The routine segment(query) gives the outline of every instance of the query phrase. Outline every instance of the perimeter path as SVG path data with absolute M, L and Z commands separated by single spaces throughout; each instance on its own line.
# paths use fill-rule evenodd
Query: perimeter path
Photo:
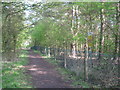
M 29 58 L 28 56 L 29 60 L 29 63 L 26 67 L 27 71 L 27 75 L 28 74 L 32 77 L 31 80 L 32 84 L 34 87 L 35 88 L 71 88 L 71 87 L 68 83 L 70 82 L 65 81 L 62 76 L 58 73 L 59 72 L 55 70 L 55 66 L 54 66 L 46 61 L 43 57 L 38 54 L 30 50 L 29 51 Z

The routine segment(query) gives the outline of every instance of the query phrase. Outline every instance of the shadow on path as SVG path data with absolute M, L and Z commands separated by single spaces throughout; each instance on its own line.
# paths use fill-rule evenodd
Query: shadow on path
M 55 69 L 55 66 L 52 65 L 43 59 L 39 54 L 35 53 L 34 52 L 30 50 L 29 53 L 29 58 L 28 56 L 29 62 L 30 63 L 26 66 L 25 66 L 27 70 L 27 74 L 31 75 L 32 78 L 31 81 L 35 89 L 36 88 L 71 88 L 71 87 L 68 83 L 68 82 L 63 80 L 62 76 L 60 75 L 59 74 Z

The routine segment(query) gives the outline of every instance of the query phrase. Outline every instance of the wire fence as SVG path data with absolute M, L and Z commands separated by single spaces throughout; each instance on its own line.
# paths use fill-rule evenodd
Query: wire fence
M 101 54 L 101 58 L 99 59 L 98 60 L 99 54 L 98 52 L 87 51 L 89 52 L 85 51 L 87 50 L 81 51 L 76 51 L 75 50 L 76 54 L 74 57 L 72 54 L 72 50 L 68 49 L 58 48 L 50 48 L 46 47 L 34 46 L 35 47 L 31 47 L 31 49 L 38 50 L 43 54 L 47 55 L 53 58 L 59 62 L 59 66 L 62 67 L 63 67 L 72 71 L 76 73 L 76 75 L 80 77 L 82 79 L 93 84 L 96 84 L 102 86 L 109 87 L 114 86 L 118 86 L 119 84 L 118 66 L 118 62 L 120 58 L 118 56 L 106 54 Z M 115 57 L 117 58 L 114 58 Z

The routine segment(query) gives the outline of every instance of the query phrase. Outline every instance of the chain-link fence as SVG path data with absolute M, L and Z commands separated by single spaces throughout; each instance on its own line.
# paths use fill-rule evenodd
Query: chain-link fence
M 83 50 L 85 51 L 76 51 L 75 50 L 76 54 L 74 57 L 72 54 L 72 50 L 59 48 L 51 48 L 45 47 L 33 46 L 35 47 L 31 47 L 31 49 L 39 50 L 41 53 L 49 56 L 53 57 L 54 59 L 59 61 L 59 66 L 62 67 L 63 67 L 72 71 L 76 73 L 76 75 L 80 77 L 80 78 L 89 82 L 93 84 L 95 84 L 107 87 L 118 86 L 119 84 L 118 85 L 119 81 L 118 83 L 119 78 L 118 73 L 118 62 L 120 58 L 116 56 L 112 55 L 105 54 L 101 54 L 101 58 L 99 59 L 98 60 L 99 53 L 92 53 L 94 52 Z M 117 58 L 114 58 L 115 57 Z

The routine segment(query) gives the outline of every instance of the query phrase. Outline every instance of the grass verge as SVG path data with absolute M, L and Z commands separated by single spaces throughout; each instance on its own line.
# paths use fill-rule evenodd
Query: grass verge
M 70 70 L 65 68 L 59 67 L 59 59 L 58 61 L 53 59 L 46 59 L 48 62 L 52 64 L 57 66 L 56 70 L 64 77 L 64 80 L 72 81 L 71 86 L 75 88 L 99 88 L 99 87 L 91 84 L 82 80 L 79 76 L 77 76 L 75 72 L 70 71 Z M 49 56 L 49 58 L 50 58 L 50 57 Z
M 23 50 L 22 50 L 19 57 L 19 60 L 14 62 L 4 63 L 2 70 L 2 88 L 31 88 L 32 87 L 28 81 L 28 77 L 30 76 L 25 75 L 24 71 L 25 73 L 25 68 L 23 66 L 28 64 L 27 55 L 27 51 Z

